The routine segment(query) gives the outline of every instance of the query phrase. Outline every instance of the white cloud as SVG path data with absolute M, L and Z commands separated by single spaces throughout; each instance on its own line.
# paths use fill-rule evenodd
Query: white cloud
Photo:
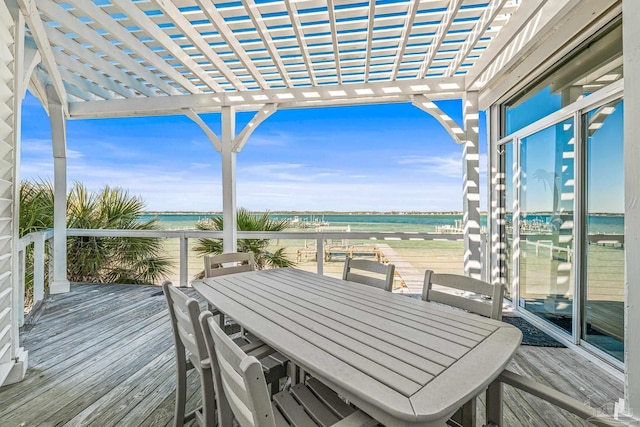
M 409 156 L 401 157 L 396 161 L 400 165 L 405 165 L 424 172 L 441 177 L 454 178 L 460 178 L 462 175 L 462 163 L 461 156 L 449 155 L 451 156 Z
M 238 172 L 239 176 L 247 177 L 250 179 L 257 179 L 264 182 L 271 180 L 286 182 L 312 182 L 321 179 L 326 179 L 332 177 L 338 177 L 343 175 L 342 171 L 323 168 L 319 168 L 299 163 L 260 163 L 242 167 Z
M 23 156 L 39 158 L 40 157 L 51 159 L 53 158 L 52 140 L 40 139 L 27 139 L 22 141 L 21 151 Z M 86 156 L 81 152 L 67 148 L 67 158 L 80 158 Z

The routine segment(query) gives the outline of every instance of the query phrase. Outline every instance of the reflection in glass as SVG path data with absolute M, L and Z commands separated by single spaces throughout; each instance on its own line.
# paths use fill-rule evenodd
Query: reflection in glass
M 509 101 L 505 110 L 505 127 L 508 135 L 574 102 L 581 97 L 592 93 L 614 82 L 623 78 L 622 33 L 621 21 L 616 21 L 593 36 L 579 47 L 538 81 L 534 84 Z
M 573 257 L 574 165 L 574 132 L 573 119 L 569 119 L 522 139 L 520 149 L 521 176 L 519 230 L 520 236 L 519 251 L 519 269 L 520 299 L 519 304 L 534 314 L 546 319 L 568 332 L 572 331 L 573 281 Z
M 586 230 L 585 261 L 586 270 L 584 298 L 584 319 L 581 338 L 618 359 L 623 361 L 624 347 L 624 209 L 623 140 L 623 102 L 618 100 L 607 105 L 594 109 L 583 116 L 583 127 L 587 143 L 586 166 Z

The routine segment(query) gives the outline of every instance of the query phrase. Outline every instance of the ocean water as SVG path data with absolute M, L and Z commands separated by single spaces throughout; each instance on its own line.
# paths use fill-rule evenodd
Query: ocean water
M 386 232 L 435 232 L 439 226 L 454 226 L 457 221 L 462 221 L 462 215 L 450 214 L 406 214 L 402 215 L 378 214 L 346 214 L 337 214 L 314 215 L 306 214 L 272 214 L 273 219 L 292 219 L 297 218 L 300 223 L 327 222 L 329 226 L 344 227 L 349 226 L 352 231 Z M 141 216 L 143 221 L 154 217 L 158 218 L 162 227 L 166 229 L 194 229 L 197 221 L 208 218 L 208 214 L 182 214 L 165 213 L 154 215 L 149 214 Z M 617 215 L 595 215 L 588 218 L 588 233 L 620 234 L 624 233 L 624 217 Z M 550 223 L 553 219 L 551 215 L 533 214 L 524 217 L 529 220 Z M 481 215 L 481 227 L 486 227 L 487 215 Z
M 321 215 L 299 214 L 272 214 L 273 219 L 298 219 L 299 223 L 325 223 L 332 227 L 350 227 L 351 231 L 364 231 L 377 232 L 381 231 L 394 232 L 410 231 L 415 232 L 434 232 L 439 226 L 454 226 L 457 220 L 462 220 L 462 215 L 448 215 L 444 214 L 420 215 L 350 214 L 329 214 Z M 141 217 L 144 221 L 154 217 L 158 218 L 163 228 L 168 229 L 194 229 L 197 221 L 208 218 L 206 214 L 163 214 L 153 215 L 148 214 Z M 482 215 L 481 226 L 486 226 L 486 216 Z M 308 229 L 312 231 L 313 227 Z

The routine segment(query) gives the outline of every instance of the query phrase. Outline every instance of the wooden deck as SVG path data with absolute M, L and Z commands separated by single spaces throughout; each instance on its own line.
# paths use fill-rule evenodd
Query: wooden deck
M 174 365 L 171 333 L 164 297 L 159 287 L 121 285 L 73 285 L 71 293 L 54 296 L 47 300 L 34 325 L 25 327 L 21 335 L 22 343 L 29 351 L 29 369 L 24 382 L 0 389 L 0 426 L 167 426 L 172 422 L 174 398 Z M 613 405 L 623 394 L 623 384 L 569 349 L 527 347 L 522 346 L 509 368 L 524 373 L 609 413 L 613 412 Z M 587 424 L 556 408 L 506 387 L 505 426 L 579 426 Z M 191 375 L 189 384 L 191 393 L 190 405 L 195 407 L 198 399 L 196 377 Z

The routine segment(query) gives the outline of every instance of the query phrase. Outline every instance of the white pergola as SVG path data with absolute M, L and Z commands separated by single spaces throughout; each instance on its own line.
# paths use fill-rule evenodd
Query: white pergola
M 186 115 L 201 127 L 221 155 L 223 179 L 224 251 L 234 251 L 236 243 L 235 158 L 258 125 L 280 109 L 410 102 L 439 121 L 461 147 L 464 175 L 465 273 L 479 274 L 480 258 L 478 147 L 478 109 L 487 109 L 534 67 L 521 64 L 535 62 L 535 45 L 553 33 L 579 38 L 579 25 L 621 6 L 617 0 L 244 0 L 6 0 L 0 4 L 0 112 L 3 120 L 0 124 L 0 261 L 4 267 L 0 272 L 0 383 L 19 380 L 26 356 L 19 347 L 14 302 L 18 267 L 16 257 L 20 151 L 20 106 L 27 88 L 42 101 L 51 118 L 56 194 L 52 294 L 70 289 L 66 276 L 66 147 L 65 126 L 66 120 L 151 115 Z M 627 363 L 628 400 L 640 409 L 640 367 Z M 434 101 L 448 99 L 463 99 L 463 124 L 456 124 Z M 222 133 L 217 136 L 200 117 L 201 113 L 221 113 Z M 639 73 L 638 52 L 625 46 L 625 75 L 632 75 L 626 67 Z M 255 111 L 255 117 L 236 133 L 235 112 Z M 640 16 L 636 0 L 624 0 L 625 16 Z M 627 351 L 637 355 L 639 335 L 626 337 Z M 625 25 L 625 41 L 640 37 L 631 25 Z M 640 313 L 629 311 L 626 322 L 640 321 Z M 638 301 L 637 290 L 628 291 L 628 301 Z M 627 257 L 640 253 L 627 243 Z M 492 247 L 496 247 L 496 236 L 492 233 Z M 489 123 L 490 131 L 496 131 L 495 123 Z

